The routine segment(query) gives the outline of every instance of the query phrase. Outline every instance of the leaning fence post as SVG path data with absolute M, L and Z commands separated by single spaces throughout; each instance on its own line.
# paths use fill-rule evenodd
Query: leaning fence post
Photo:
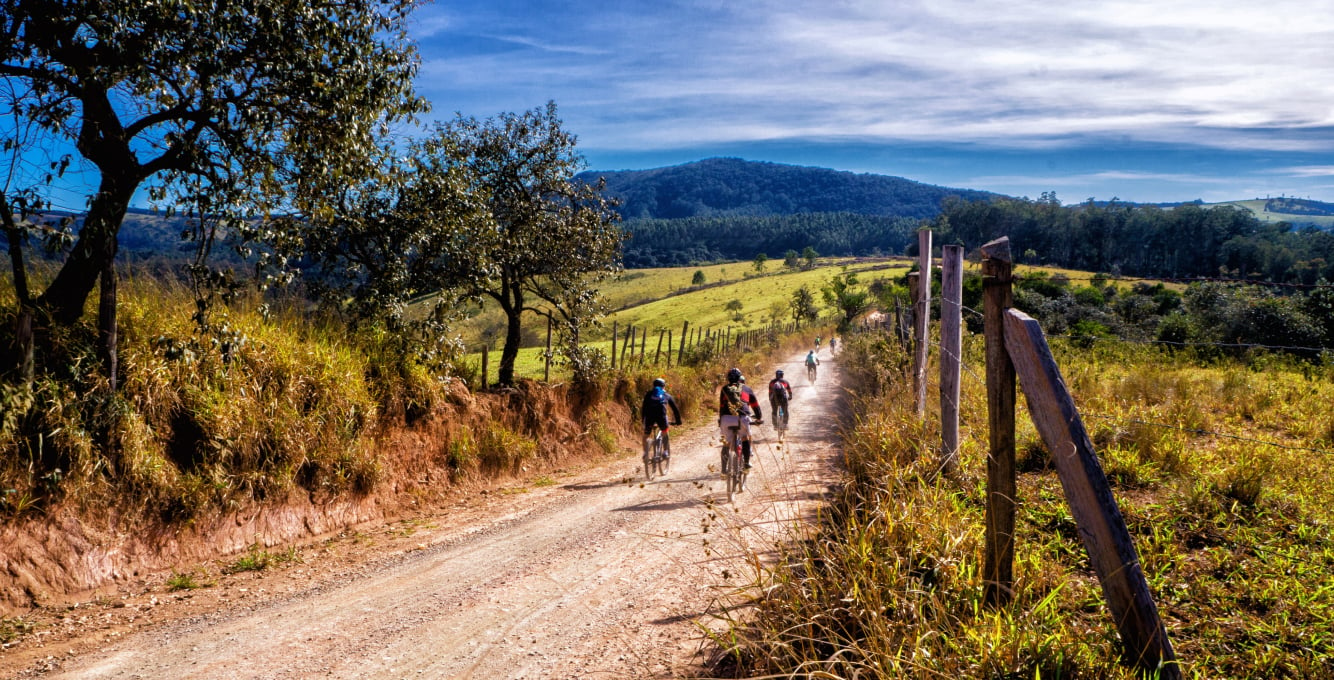
M 1015 412 L 1016 400 L 1014 368 L 1004 343 L 1004 311 L 1012 306 L 1012 267 L 1008 236 L 981 246 L 982 261 L 987 402 L 989 431 L 989 454 L 987 458 L 987 477 L 985 557 L 983 575 L 986 582 L 986 600 L 994 605 L 1010 601 L 1013 591 L 1013 568 L 1016 501 L 1015 438 Z
M 659 336 L 655 351 L 654 366 L 658 365 L 660 360 L 665 330 L 660 329 Z M 668 352 L 670 353 L 670 346 Z
M 915 370 L 914 376 L 916 392 L 916 412 L 920 420 L 925 417 L 927 384 L 926 374 L 927 370 L 932 273 L 932 233 L 928 228 L 917 231 L 919 248 L 919 281 L 915 314 L 916 327 L 915 332 L 916 341 L 914 366 Z
M 617 365 L 617 336 L 618 330 L 617 321 L 613 319 L 613 325 L 611 341 L 611 349 L 610 360 L 611 368 L 615 369 Z
M 1037 321 L 1013 308 L 1005 313 L 1005 342 L 1029 406 L 1030 414 L 1052 457 L 1074 519 L 1129 657 L 1145 671 L 1159 673 L 1158 678 L 1177 680 L 1182 675 L 1150 591 L 1129 532 L 1088 435 Z
M 941 351 L 940 356 L 941 470 L 948 473 L 953 471 L 959 447 L 959 408 L 961 371 L 963 247 L 959 245 L 947 245 L 942 247 L 942 300 L 940 334 Z

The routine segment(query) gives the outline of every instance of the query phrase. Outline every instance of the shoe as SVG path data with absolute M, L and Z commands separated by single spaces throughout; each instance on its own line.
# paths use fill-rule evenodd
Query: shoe
M 748 471 L 752 469 L 752 467 L 749 463 L 745 463 L 742 469 Z

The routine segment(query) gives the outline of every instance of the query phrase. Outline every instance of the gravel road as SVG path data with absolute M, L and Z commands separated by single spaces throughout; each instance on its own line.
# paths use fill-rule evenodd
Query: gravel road
M 303 587 L 288 578 L 284 593 L 164 621 L 86 645 L 37 675 L 64 678 L 676 678 L 697 673 L 705 630 L 721 625 L 713 614 L 734 588 L 753 576 L 755 564 L 788 538 L 796 520 L 815 506 L 838 477 L 834 406 L 838 399 L 838 370 L 825 351 L 820 380 L 808 384 L 799 354 L 782 365 L 794 387 L 793 418 L 785 445 L 780 445 L 767 423 L 759 429 L 754 470 L 746 491 L 729 505 L 717 472 L 718 438 L 713 426 L 680 433 L 673 440 L 673 465 L 666 477 L 644 484 L 637 456 L 581 472 L 573 479 L 493 499 L 484 509 L 441 515 L 413 548 Z M 751 378 L 763 398 L 768 375 Z

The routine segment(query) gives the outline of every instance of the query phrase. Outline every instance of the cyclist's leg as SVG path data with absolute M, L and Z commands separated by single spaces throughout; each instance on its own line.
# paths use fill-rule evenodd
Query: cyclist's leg
M 743 469 L 750 469 L 751 447 L 751 432 L 748 419 L 743 418 L 740 420 L 742 427 L 739 435 L 742 439 Z

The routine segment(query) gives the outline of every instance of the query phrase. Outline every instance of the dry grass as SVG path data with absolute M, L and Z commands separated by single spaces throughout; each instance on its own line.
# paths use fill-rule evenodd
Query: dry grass
M 850 480 L 816 535 L 793 550 L 778 568 L 757 571 L 728 632 L 721 636 L 716 674 L 730 677 L 987 678 L 1131 678 L 1136 672 L 1121 662 L 1121 646 L 1054 472 L 1040 462 L 1034 436 L 1021 406 L 1018 534 L 1014 601 L 998 609 L 985 605 L 981 575 L 985 481 L 985 407 L 981 380 L 966 378 L 962 422 L 966 438 L 958 476 L 939 478 L 930 442 L 939 440 L 932 417 L 924 425 L 914 417 L 896 346 L 865 336 L 850 340 L 843 359 L 848 374 L 861 382 L 862 402 L 845 438 Z M 1089 425 L 1187 678 L 1334 678 L 1334 544 L 1329 515 L 1334 499 L 1331 455 L 1197 433 L 1201 429 L 1328 452 L 1334 384 L 1328 368 L 1271 362 L 1261 371 L 1243 364 L 1196 365 L 1139 348 L 1112 345 L 1090 352 L 1057 346 L 1058 361 L 1081 406 Z M 969 363 L 975 375 L 982 375 L 975 339 L 970 339 Z

